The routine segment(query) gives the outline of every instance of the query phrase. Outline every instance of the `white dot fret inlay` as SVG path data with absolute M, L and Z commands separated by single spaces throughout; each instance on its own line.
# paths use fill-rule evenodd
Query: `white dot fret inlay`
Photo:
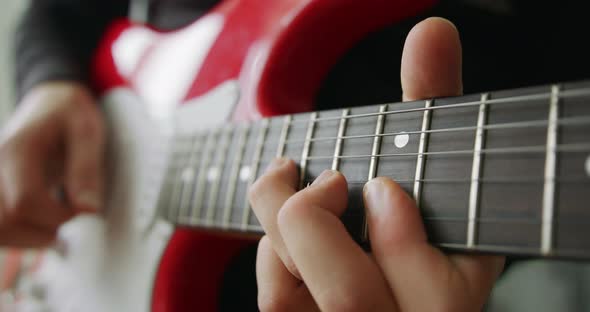
M 590 154 L 586 159 L 585 166 L 586 173 L 590 178 Z
M 243 166 L 240 170 L 239 176 L 241 181 L 245 182 L 248 181 L 251 175 L 251 170 L 250 166 Z
M 218 179 L 219 175 L 219 168 L 215 167 L 210 167 L 207 174 L 207 180 L 210 182 L 215 181 Z
M 394 141 L 395 146 L 398 148 L 402 148 L 406 146 L 409 142 L 409 136 L 407 133 L 403 133 L 403 132 L 395 136 Z

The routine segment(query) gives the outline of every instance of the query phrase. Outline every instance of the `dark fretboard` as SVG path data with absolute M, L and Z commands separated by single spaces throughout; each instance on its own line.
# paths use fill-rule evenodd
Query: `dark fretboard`
M 275 156 L 287 156 L 299 163 L 301 170 L 301 187 L 307 185 L 325 169 L 340 170 L 349 182 L 349 208 L 342 218 L 352 236 L 362 242 L 364 238 L 364 215 L 361 195 L 364 183 L 375 176 L 390 176 L 403 186 L 418 202 L 431 241 L 439 246 L 455 250 L 474 250 L 531 255 L 590 258 L 590 131 L 590 82 L 572 83 L 438 99 L 331 110 L 275 117 L 253 123 L 228 125 L 202 133 L 175 138 L 175 150 L 160 198 L 160 210 L 163 216 L 176 224 L 263 233 L 247 201 L 247 189 Z

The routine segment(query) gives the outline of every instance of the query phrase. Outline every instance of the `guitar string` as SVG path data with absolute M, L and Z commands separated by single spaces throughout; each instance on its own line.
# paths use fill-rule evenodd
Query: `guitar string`
M 375 157 L 381 158 L 390 157 L 410 157 L 422 155 L 423 156 L 451 156 L 472 155 L 476 152 L 484 154 L 511 154 L 546 153 L 548 148 L 544 145 L 535 145 L 533 146 L 529 146 L 507 147 L 482 149 L 477 151 L 474 149 L 441 151 L 419 152 L 393 153 L 369 154 L 340 155 L 340 156 L 329 155 L 307 156 L 306 160 L 331 160 L 335 158 L 344 159 L 351 159 Z M 556 145 L 553 151 L 563 153 L 569 153 L 590 152 L 590 143 L 572 143 L 568 144 L 560 144 Z M 183 165 L 169 167 L 177 169 L 183 168 Z M 295 161 L 300 159 L 296 158 L 292 158 Z
M 416 135 L 424 133 L 442 133 L 468 131 L 475 131 L 479 129 L 488 130 L 507 130 L 534 127 L 546 127 L 552 123 L 547 120 L 534 120 L 530 121 L 514 122 L 507 123 L 489 124 L 478 127 L 479 126 L 456 127 L 436 129 L 432 129 L 423 131 L 419 130 L 413 131 L 402 131 L 379 134 L 354 135 L 346 136 L 329 136 L 325 137 L 319 136 L 311 139 L 293 140 L 286 140 L 284 144 L 303 144 L 307 142 L 312 142 L 328 140 L 336 140 L 340 139 L 345 140 L 352 140 L 366 138 L 384 137 L 400 135 Z M 590 116 L 584 116 L 580 117 L 567 117 L 558 119 L 556 124 L 560 126 L 586 126 L 590 125 Z M 188 144 L 196 140 L 200 137 L 203 138 L 204 136 L 194 137 L 190 137 Z M 181 151 L 189 146 L 179 144 L 182 146 L 176 151 Z M 186 138 L 179 138 L 181 141 Z
M 546 121 L 530 121 L 505 124 L 490 125 L 484 126 L 489 129 L 508 129 L 513 127 L 526 126 L 545 126 L 549 123 Z M 550 94 L 546 94 L 531 96 L 523 96 L 491 100 L 485 104 L 505 103 L 511 100 L 522 101 L 536 99 L 547 99 Z M 414 111 L 424 111 L 427 109 L 421 108 L 420 109 L 402 110 L 392 111 L 381 113 L 375 113 L 354 115 L 350 115 L 346 118 L 357 118 L 384 115 L 385 114 L 395 114 L 408 113 Z M 416 156 L 420 153 L 395 153 L 393 154 L 369 155 L 350 155 L 339 157 L 342 158 L 379 157 L 410 156 Z M 430 109 L 445 108 L 456 108 L 482 104 L 478 101 L 434 107 Z M 458 131 L 476 130 L 478 127 L 459 127 L 455 128 L 427 130 L 431 133 L 437 132 Z M 578 118 L 570 118 L 566 121 L 564 117 L 559 123 L 579 124 L 583 124 L 587 123 L 588 119 Z M 546 151 L 546 146 L 533 146 L 526 149 L 519 148 L 521 152 L 529 152 Z M 471 154 L 475 151 L 466 150 L 464 151 L 431 152 L 421 153 L 425 155 L 436 153 L 440 155 L 447 154 L 467 153 Z M 589 93 L 584 90 L 573 90 L 579 92 L 573 93 L 571 90 L 569 93 L 563 92 L 561 97 L 585 95 Z M 481 152 L 498 152 L 505 153 L 518 151 L 519 150 L 497 149 L 494 151 L 489 150 Z M 587 145 L 576 145 L 570 144 L 568 148 L 574 148 L 574 151 L 587 148 Z M 318 118 L 318 120 L 327 120 L 331 119 L 338 120 L 342 119 L 342 116 L 337 118 L 326 118 L 322 119 Z M 314 138 L 314 140 L 331 139 L 338 139 L 338 137 L 331 137 L 327 138 Z M 342 139 L 360 138 L 357 136 L 349 136 L 347 137 L 342 137 Z M 327 157 L 315 156 L 333 160 L 333 155 Z M 397 135 L 393 133 L 387 133 L 380 136 Z M 368 135 L 360 137 L 374 137 L 377 135 Z M 409 132 L 400 132 L 399 134 L 410 134 Z M 414 131 L 413 134 L 421 133 L 421 131 Z M 190 140 L 195 140 L 194 135 Z
M 316 122 L 333 120 L 350 119 L 354 118 L 373 117 L 384 115 L 388 115 L 401 114 L 415 112 L 421 112 L 429 110 L 448 109 L 468 107 L 481 105 L 481 100 L 468 102 L 437 106 L 425 107 L 412 109 L 394 110 L 390 111 L 361 114 L 333 117 L 320 117 L 316 119 Z M 534 100 L 550 100 L 551 93 L 548 92 L 539 94 L 516 96 L 497 99 L 490 99 L 485 102 L 486 105 L 503 104 L 514 104 Z M 590 88 L 583 88 L 579 89 L 560 91 L 560 99 L 590 95 Z M 197 134 L 183 135 L 176 138 L 179 140 L 189 140 L 199 136 L 203 136 L 207 133 L 195 133 Z M 293 125 L 295 123 L 308 123 L 308 119 L 294 119 L 290 121 L 289 125 Z M 248 123 L 235 123 L 232 127 L 241 127 L 248 126 Z M 386 105 L 392 105 L 412 103 L 413 102 L 400 102 L 396 103 L 389 103 Z M 276 116 L 269 119 L 284 117 L 285 116 Z M 518 122 L 514 122 L 513 124 L 518 124 Z M 545 103 L 537 103 L 540 105 Z
M 514 129 L 534 127 L 546 127 L 553 123 L 549 122 L 546 120 L 538 120 L 506 123 L 490 124 L 484 125 L 480 127 L 476 126 L 456 127 L 450 128 L 432 129 L 423 131 L 419 130 L 413 131 L 402 131 L 379 134 L 354 135 L 337 137 L 339 136 L 316 137 L 309 140 L 311 142 L 342 139 L 345 140 L 380 137 L 384 137 L 402 135 L 416 135 L 424 133 L 442 133 L 468 131 L 476 131 L 479 129 L 485 130 Z M 562 126 L 581 126 L 590 125 L 590 116 L 585 117 L 569 117 L 559 119 L 555 124 Z M 304 139 L 302 140 L 287 140 L 285 144 L 302 144 L 308 141 Z
M 294 144 L 302 144 L 307 141 L 334 140 L 338 139 L 347 140 L 351 140 L 363 138 L 373 138 L 377 136 L 381 136 L 383 137 L 407 134 L 410 135 L 414 135 L 424 133 L 441 133 L 463 131 L 473 131 L 479 128 L 486 130 L 504 129 L 502 130 L 537 126 L 546 126 L 550 123 L 546 120 L 533 120 L 535 121 L 516 122 L 508 123 L 490 124 L 479 127 L 475 126 L 434 129 L 423 131 L 405 131 L 386 133 L 378 135 L 372 134 L 348 136 L 317 137 L 309 140 L 286 140 L 285 144 L 289 143 Z M 584 116 L 582 117 L 576 117 L 562 118 L 558 119 L 557 124 L 563 126 L 585 126 L 590 125 L 590 116 Z M 198 139 L 194 137 L 186 144 L 176 144 L 182 147 L 175 149 L 176 157 L 188 157 L 188 154 L 182 154 L 180 153 L 190 149 L 192 144 Z M 325 156 L 324 158 L 333 157 L 333 155 L 329 156 Z M 474 151 L 470 149 L 469 153 L 473 153 Z M 461 151 L 462 153 L 467 151 Z
M 513 184 L 518 183 L 527 184 L 538 184 L 545 183 L 547 180 L 540 178 L 525 178 L 515 179 L 505 178 L 475 179 L 473 180 L 468 178 L 440 179 L 397 179 L 393 177 L 395 183 L 404 184 L 419 182 L 437 184 L 455 184 L 470 183 L 474 181 L 481 183 L 496 184 Z M 586 184 L 590 183 L 590 178 L 556 178 L 549 181 L 554 181 L 558 183 L 582 183 Z M 347 180 L 347 184 L 358 184 L 363 185 L 369 181 L 365 180 Z M 162 183 L 169 185 L 177 182 L 173 179 L 167 179 Z M 306 182 L 313 182 L 315 177 L 310 176 L 310 178 L 303 180 Z M 221 178 L 215 181 L 225 182 L 229 182 L 229 179 Z
M 511 179 L 479 179 L 479 183 L 495 183 L 499 184 L 518 183 L 542 183 L 546 182 L 545 179 L 521 179 L 517 180 Z M 471 179 L 421 179 L 420 182 L 431 183 L 442 183 L 442 184 L 471 182 Z M 582 146 L 586 150 L 590 150 L 590 144 L 562 144 L 556 148 L 563 150 L 564 146 L 568 147 L 567 151 L 580 151 Z M 586 179 L 557 179 L 556 177 L 555 182 L 568 183 L 590 182 Z M 533 146 L 533 147 L 524 147 L 525 151 L 528 148 L 529 151 L 542 152 L 546 151 L 546 146 Z M 399 183 L 412 183 L 416 181 L 413 179 L 395 181 Z M 174 179 L 166 179 L 166 183 L 179 183 Z M 367 181 L 349 181 L 349 184 L 365 183 Z M 511 150 L 514 151 L 514 147 L 510 149 L 505 149 L 499 150 L 506 152 Z M 375 155 L 356 155 L 354 156 L 370 157 Z M 436 152 L 424 152 L 423 154 L 432 154 Z M 414 156 L 418 155 L 420 153 L 410 153 Z M 196 219 L 195 215 L 190 218 Z M 474 151 L 464 151 L 471 153 Z M 377 155 L 377 157 L 382 157 L 382 155 Z M 409 154 L 408 152 L 401 155 Z M 482 150 L 482 152 L 486 152 L 486 150 Z M 535 148 L 533 150 L 529 148 Z M 495 151 L 499 151 L 497 148 Z M 329 157 L 333 158 L 334 156 Z
M 533 153 L 541 152 L 546 153 L 548 148 L 544 145 L 537 146 L 511 147 L 482 149 L 477 151 L 473 149 L 463 150 L 438 151 L 426 152 L 404 153 L 385 153 L 372 155 L 372 154 L 343 155 L 339 156 L 329 155 L 331 156 L 310 156 L 306 158 L 310 160 L 332 159 L 336 157 L 340 159 L 349 159 L 375 157 L 383 158 L 386 157 L 397 157 L 418 156 L 422 155 L 427 156 L 441 155 L 445 156 L 452 155 L 472 155 L 476 152 L 483 154 L 510 154 Z M 570 144 L 561 144 L 556 146 L 552 151 L 559 152 L 567 152 L 571 153 L 582 152 L 590 152 L 590 143 L 574 143 Z
M 345 119 L 350 119 L 370 117 L 374 117 L 382 115 L 390 115 L 429 111 L 444 109 L 450 109 L 477 106 L 482 104 L 481 100 L 480 100 L 445 105 L 407 109 L 394 110 L 382 112 L 356 114 L 352 114 L 347 116 L 321 117 L 317 118 L 315 122 Z M 486 105 L 507 104 L 513 104 L 535 100 L 549 100 L 551 95 L 552 94 L 549 92 L 534 94 L 517 96 L 495 99 L 490 99 L 485 102 Z M 590 88 L 583 88 L 579 89 L 561 91 L 559 97 L 560 100 L 570 98 L 590 95 Z M 398 105 L 411 103 L 415 103 L 416 101 L 406 102 L 387 103 L 386 105 Z M 309 121 L 303 119 L 295 119 L 290 122 L 292 123 L 305 123 Z M 548 103 L 539 102 L 534 105 L 545 105 Z M 417 102 L 422 102 L 426 100 L 422 100 Z M 436 103 L 436 98 L 433 99 Z
M 505 217 L 501 218 L 485 217 L 479 217 L 472 219 L 478 223 L 497 224 L 505 224 L 536 225 L 540 225 L 544 223 L 540 217 Z M 194 226 L 215 227 L 219 227 L 221 220 L 208 220 L 201 218 L 179 215 L 171 221 L 180 224 L 185 224 Z M 464 217 L 441 217 L 421 216 L 421 219 L 425 222 L 431 222 L 460 223 L 469 222 L 471 219 Z M 590 225 L 590 219 L 586 219 L 577 217 L 570 217 L 566 218 L 562 218 L 558 220 L 555 219 L 548 223 L 564 225 Z M 349 214 L 346 213 L 339 218 L 345 223 L 354 219 L 364 217 L 364 214 Z M 243 224 L 241 223 L 229 223 L 226 227 L 242 230 Z M 249 223 L 248 227 L 258 227 L 262 229 L 260 225 Z M 210 223 L 211 221 L 217 222 L 219 223 Z

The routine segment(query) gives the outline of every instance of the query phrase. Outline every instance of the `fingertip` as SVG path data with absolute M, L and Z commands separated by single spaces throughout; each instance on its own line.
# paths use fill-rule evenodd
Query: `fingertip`
M 460 95 L 462 91 L 462 61 L 460 37 L 457 29 L 453 23 L 443 18 L 437 17 L 431 17 L 415 25 L 409 33 L 404 44 L 401 67 L 401 80 L 404 100 L 415 100 L 435 97 Z
M 338 171 L 334 170 L 328 170 L 323 171 L 313 182 L 311 185 L 313 187 L 325 187 L 327 192 L 343 193 L 348 191 L 347 185 L 347 181 L 344 175 Z
M 283 179 L 291 184 L 296 183 L 299 173 L 297 169 L 297 166 L 293 160 L 285 157 L 280 157 L 272 160 L 268 167 L 266 169 L 264 176 L 270 176 L 274 178 L 278 178 Z
M 400 185 L 390 178 L 386 177 L 377 177 L 366 183 L 363 189 L 363 198 L 370 214 L 379 215 L 387 212 L 387 208 L 403 205 L 405 206 L 411 204 L 411 200 Z
M 289 163 L 294 163 L 289 159 L 285 157 L 279 157 L 272 160 L 266 169 L 266 172 L 270 172 L 281 169 L 281 168 L 286 167 L 292 165 Z
M 374 250 L 382 250 L 385 248 L 400 247 L 408 244 L 408 242 L 419 242 L 421 243 L 426 241 L 426 235 L 419 210 L 416 206 L 414 201 L 400 185 L 391 179 L 386 177 L 381 177 L 370 180 L 366 185 L 363 191 L 366 213 L 369 226 L 369 233 L 371 237 L 371 243 Z

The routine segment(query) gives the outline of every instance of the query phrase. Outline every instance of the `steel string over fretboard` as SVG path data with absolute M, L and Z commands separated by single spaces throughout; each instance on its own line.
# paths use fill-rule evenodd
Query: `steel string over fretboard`
M 290 157 L 300 164 L 300 185 L 306 185 L 324 169 L 340 170 L 348 179 L 353 204 L 362 207 L 362 200 L 356 199 L 358 187 L 373 177 L 383 175 L 391 176 L 412 194 L 422 209 L 431 240 L 438 245 L 455 248 L 479 250 L 496 246 L 504 248 L 518 246 L 537 254 L 556 255 L 571 248 L 562 242 L 565 232 L 558 224 L 568 224 L 572 218 L 559 215 L 569 211 L 562 205 L 576 206 L 574 198 L 590 193 L 580 191 L 567 198 L 559 195 L 571 188 L 588 188 L 590 172 L 584 171 L 584 162 L 590 151 L 590 139 L 582 133 L 590 128 L 590 110 L 577 103 L 590 98 L 590 82 L 546 88 L 486 93 L 476 96 L 430 100 L 281 116 L 253 123 L 228 126 L 233 135 L 227 142 L 231 147 L 226 156 L 222 151 L 226 143 L 211 147 L 218 156 L 215 164 L 203 161 L 210 157 L 208 139 L 200 149 L 182 147 L 184 142 L 194 145 L 194 137 L 177 137 L 178 153 L 201 153 L 200 162 L 196 164 L 193 157 L 183 157 L 194 161 L 170 163 L 169 184 L 176 185 L 166 196 L 170 197 L 168 218 L 188 225 L 217 227 L 245 231 L 261 229 L 252 214 L 245 195 L 247 189 L 274 157 Z M 361 220 L 362 210 L 352 208 L 344 215 L 343 221 Z M 503 210 L 496 202 L 502 195 L 513 211 Z M 182 172 L 193 172 L 198 179 L 189 179 L 186 173 L 182 183 L 173 182 L 182 178 Z M 207 179 L 202 178 L 205 172 L 228 169 Z M 366 227 L 358 232 L 351 228 L 351 234 L 363 236 Z M 183 191 L 189 181 L 192 185 L 193 193 Z M 205 190 L 209 197 L 207 202 L 202 202 Z M 520 228 L 510 224 L 523 223 L 527 225 Z M 205 223 L 200 209 L 206 209 Z M 192 209 L 184 209 L 188 201 Z M 514 240 L 507 239 L 505 235 L 512 235 Z M 590 257 L 590 241 L 587 252 Z

